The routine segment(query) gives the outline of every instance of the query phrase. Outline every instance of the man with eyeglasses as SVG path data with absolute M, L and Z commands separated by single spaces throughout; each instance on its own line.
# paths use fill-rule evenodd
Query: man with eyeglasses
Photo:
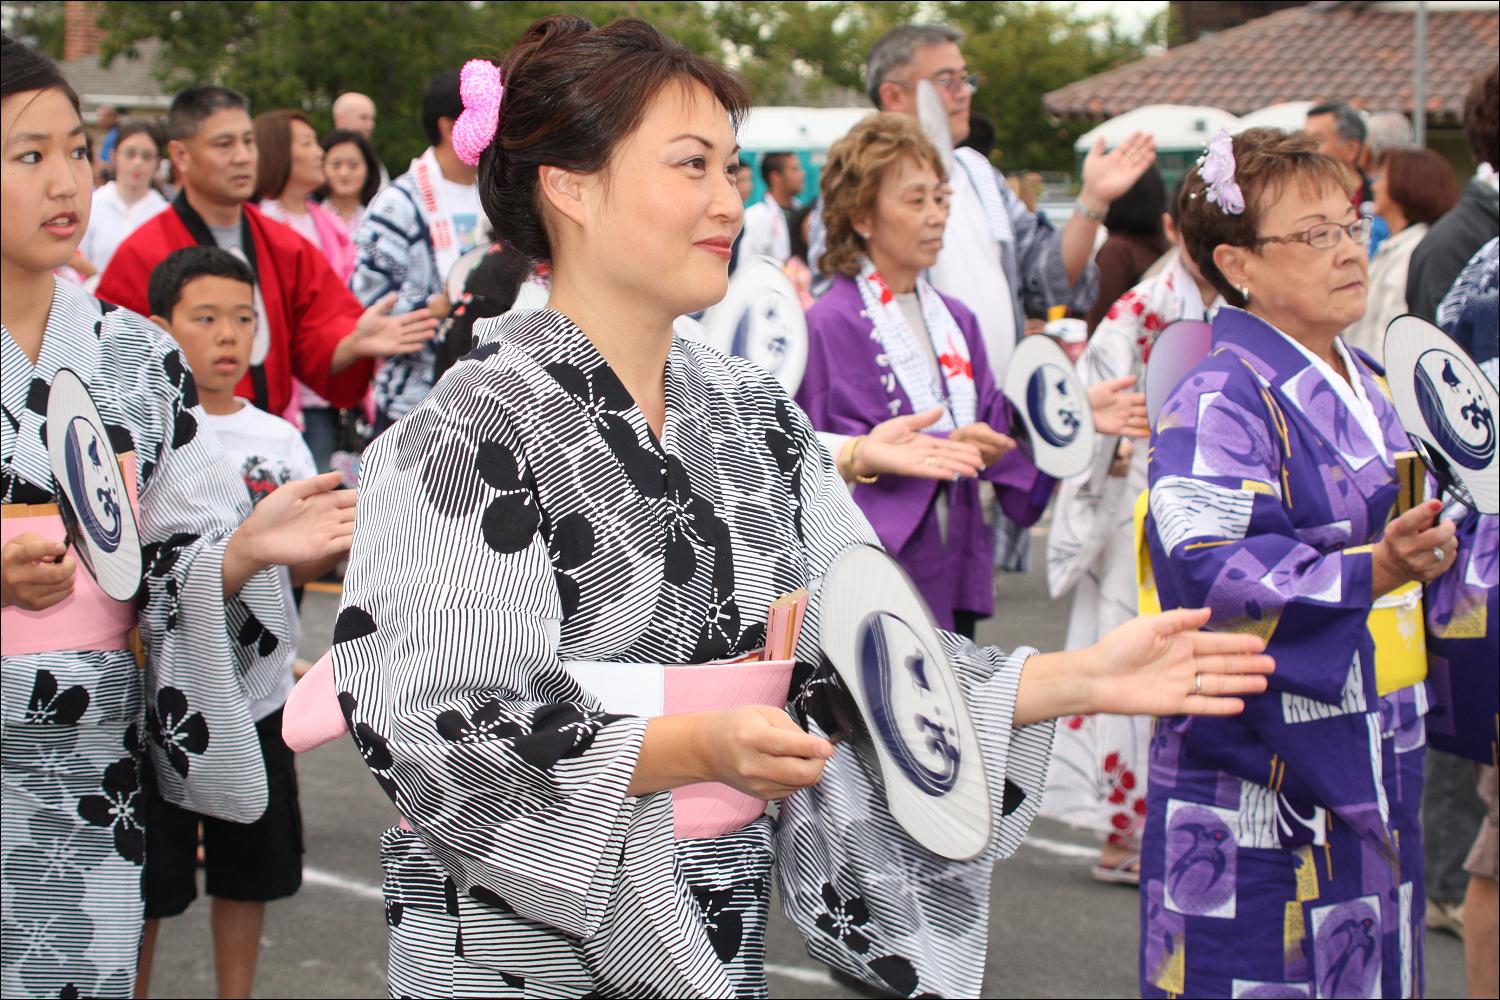
M 1095 237 L 1107 209 L 1155 160 L 1154 142 L 1138 132 L 1108 154 L 1101 144 L 1089 153 L 1084 163 L 1082 188 L 1075 211 L 1061 232 L 1041 221 L 1011 190 L 1000 173 L 977 151 L 961 147 L 953 151 L 958 168 L 949 179 L 952 189 L 951 207 L 940 257 L 928 276 L 935 288 L 960 300 L 976 314 L 993 371 L 1002 372 L 1029 315 L 1044 316 L 1048 308 L 1061 303 L 1082 314 L 1092 305 L 1097 293 L 1097 272 L 1091 261 Z M 867 57 L 866 74 L 870 98 L 879 110 L 915 114 L 917 81 L 930 80 L 943 100 L 953 141 L 960 144 L 968 136 L 972 95 L 981 81 L 968 71 L 959 45 L 964 35 L 951 26 L 913 24 L 893 29 L 876 42 Z M 822 220 L 815 214 L 809 238 L 814 269 L 822 250 Z

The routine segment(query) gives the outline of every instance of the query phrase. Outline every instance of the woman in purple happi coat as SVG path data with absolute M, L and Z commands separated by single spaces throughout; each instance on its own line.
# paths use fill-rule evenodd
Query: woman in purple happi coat
M 1453 526 L 1430 500 L 1391 520 L 1397 493 L 1393 456 L 1410 447 L 1375 367 L 1336 336 L 1366 308 L 1368 224 L 1349 206 L 1346 173 L 1305 137 L 1258 129 L 1216 139 L 1184 190 L 1181 211 L 1185 248 L 1231 305 L 1215 315 L 1213 351 L 1178 385 L 1159 416 L 1150 456 L 1149 550 L 1163 608 L 1210 606 L 1213 628 L 1262 634 L 1279 666 L 1268 693 L 1248 699 L 1244 715 L 1231 721 L 1162 717 L 1153 736 L 1141 883 L 1141 986 L 1144 996 L 1421 996 L 1423 988 L 1423 888 L 1420 805 L 1428 691 L 1418 675 L 1378 675 L 1367 618 L 1376 602 L 1412 584 L 1436 580 L 1461 557 Z
M 942 408 L 932 436 L 977 446 L 984 466 L 979 477 L 995 484 L 1000 509 L 1024 527 L 1037 521 L 1056 486 L 1004 432 L 1011 427 L 1012 411 L 989 368 L 975 318 L 961 302 L 935 291 L 921 276 L 939 254 L 949 207 L 945 168 L 939 155 L 910 116 L 877 113 L 864 120 L 832 148 L 822 174 L 823 217 L 829 246 L 819 265 L 835 281 L 808 313 L 809 360 L 796 398 L 818 430 L 849 436 L 837 463 L 855 474 L 854 498 L 885 546 L 911 575 L 940 625 L 972 638 L 978 621 L 993 614 L 993 531 L 985 522 L 978 480 L 966 476 L 950 456 L 935 450 L 928 463 L 951 472 L 952 479 L 858 476 L 861 437 L 890 417 Z M 1138 397 L 1123 391 L 1134 379 L 1103 384 L 1092 396 L 1098 420 L 1118 434 L 1138 413 Z

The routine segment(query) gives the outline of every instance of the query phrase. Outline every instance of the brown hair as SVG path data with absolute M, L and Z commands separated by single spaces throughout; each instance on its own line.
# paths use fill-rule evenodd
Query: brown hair
M 883 112 L 864 117 L 849 133 L 832 145 L 821 173 L 822 218 L 826 231 L 826 249 L 818 265 L 823 274 L 856 276 L 866 252 L 865 242 L 856 231 L 854 219 L 873 213 L 883 179 L 889 170 L 907 156 L 932 169 L 945 181 L 946 171 L 940 154 L 911 115 Z
M 307 115 L 297 110 L 282 109 L 264 112 L 254 117 L 253 127 L 257 153 L 257 172 L 253 198 L 258 201 L 268 198 L 278 198 L 287 185 L 291 175 L 292 124 L 295 120 L 313 128 Z
M 1183 182 L 1179 199 L 1180 230 L 1185 248 L 1202 273 L 1231 306 L 1244 307 L 1246 298 L 1222 275 L 1212 256 L 1219 244 L 1257 249 L 1261 216 L 1292 182 L 1304 193 L 1313 194 L 1335 189 L 1351 197 L 1356 186 L 1352 175 L 1341 163 L 1318 151 L 1317 141 L 1303 132 L 1289 133 L 1273 128 L 1251 128 L 1232 138 L 1236 182 L 1243 196 L 1245 210 L 1237 215 L 1225 212 L 1217 203 L 1206 200 L 1206 186 L 1197 167 L 1191 169 Z
M 1381 168 L 1388 196 L 1400 206 L 1409 223 L 1432 223 L 1455 206 L 1459 197 L 1458 183 L 1454 170 L 1447 160 L 1430 150 L 1417 148 L 1404 148 L 1388 151 L 1382 161 Z
M 1465 99 L 1463 113 L 1464 130 L 1471 150 L 1476 159 L 1500 170 L 1500 62 L 1476 77 Z
M 553 249 L 543 218 L 537 183 L 540 166 L 555 166 L 582 175 L 606 169 L 614 150 L 638 128 L 652 100 L 669 82 L 703 85 L 728 112 L 736 130 L 749 108 L 749 97 L 738 75 L 690 51 L 642 20 L 623 19 L 601 29 L 579 16 L 553 15 L 533 22 L 504 60 L 500 70 L 504 88 L 496 136 L 480 159 L 478 181 L 480 200 L 496 234 L 532 262 L 551 262 Z
M 119 124 L 115 149 L 127 139 L 136 135 L 144 135 L 151 141 L 159 157 L 165 146 L 165 136 L 161 128 L 155 123 L 147 120 L 137 119 L 130 119 Z

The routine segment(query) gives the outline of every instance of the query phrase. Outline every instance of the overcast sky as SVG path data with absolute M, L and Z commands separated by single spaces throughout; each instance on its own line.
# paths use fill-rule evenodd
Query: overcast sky
M 1098 2 L 1098 0 L 1075 0 L 1074 4 L 1082 13 L 1093 14 L 1113 13 L 1123 25 L 1136 29 L 1168 4 L 1162 0 L 1137 0 L 1137 2 L 1121 3 L 1116 0 L 1112 2 Z

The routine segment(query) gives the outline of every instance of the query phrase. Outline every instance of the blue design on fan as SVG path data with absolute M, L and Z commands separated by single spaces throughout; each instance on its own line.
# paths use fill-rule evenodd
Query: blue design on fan
M 105 553 L 114 553 L 122 542 L 122 524 L 118 481 L 109 463 L 101 457 L 101 432 L 83 417 L 75 417 L 69 422 L 65 438 L 64 451 L 66 474 L 78 516 L 91 541 Z M 113 455 L 106 446 L 105 454 Z
M 943 684 L 935 688 L 928 675 L 929 653 L 914 630 L 900 618 L 886 612 L 874 612 L 861 621 L 857 635 L 861 676 L 874 730 L 901 771 L 924 793 L 937 798 L 954 789 L 961 764 L 955 721 L 959 714 Z M 896 691 L 895 685 L 905 681 L 910 690 Z M 893 670 L 893 661 L 899 659 L 902 670 Z M 904 655 L 893 656 L 893 645 Z
M 1495 420 L 1481 390 L 1453 352 L 1433 347 L 1418 357 L 1413 374 L 1413 385 L 1419 410 L 1440 451 L 1451 461 L 1471 470 L 1484 470 L 1492 460 L 1496 444 Z
M 761 296 L 746 306 L 737 324 L 731 342 L 730 354 L 761 364 L 774 376 L 779 370 L 787 355 L 788 339 L 779 310 L 785 306 L 781 298 L 773 293 Z
M 1069 380 L 1066 373 L 1057 365 L 1046 363 L 1039 366 L 1028 379 L 1026 392 L 1027 408 L 1034 429 L 1052 447 L 1063 448 L 1077 438 L 1082 421 L 1081 403 L 1069 393 Z

